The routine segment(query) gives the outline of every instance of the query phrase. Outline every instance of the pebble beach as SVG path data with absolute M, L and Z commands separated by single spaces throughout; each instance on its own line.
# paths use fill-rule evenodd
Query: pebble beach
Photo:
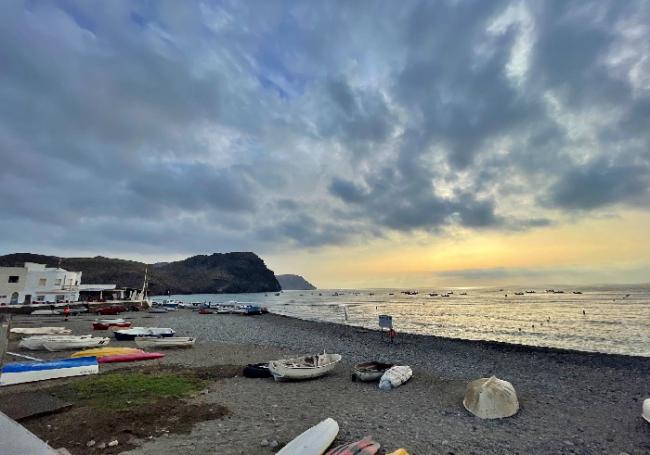
M 200 422 L 187 434 L 175 434 L 142 442 L 128 454 L 272 454 L 274 444 L 285 443 L 309 427 L 328 417 L 338 420 L 340 431 L 337 442 L 349 442 L 371 434 L 388 452 L 404 446 L 412 454 L 526 454 L 530 453 L 639 454 L 650 453 L 650 425 L 640 417 L 642 400 L 650 395 L 650 358 L 533 348 L 491 342 L 465 341 L 418 335 L 400 334 L 394 344 L 389 344 L 384 334 L 376 331 L 330 323 L 306 321 L 270 314 L 255 316 L 199 314 L 186 309 L 164 314 L 128 313 L 123 316 L 138 326 L 173 327 L 179 336 L 194 336 L 199 339 L 193 349 L 169 350 L 160 364 L 182 367 L 238 366 L 275 359 L 283 356 L 323 352 L 340 353 L 344 359 L 331 374 L 319 379 L 300 382 L 276 382 L 271 379 L 250 379 L 238 375 L 216 381 L 195 400 L 225 406 L 230 412 L 220 419 Z M 491 421 L 478 419 L 463 408 L 462 401 L 467 382 L 492 375 L 510 381 L 516 389 L 521 407 L 519 413 L 510 418 Z M 412 366 L 414 373 L 411 382 L 391 391 L 380 391 L 376 384 L 352 382 L 350 376 L 352 365 L 366 360 L 380 360 Z M 89 333 L 91 316 L 79 316 L 66 323 L 49 318 L 48 325 L 68 325 L 75 334 Z M 24 321 L 34 321 L 27 317 L 14 319 L 14 327 Z M 9 387 L 0 392 L 10 393 Z

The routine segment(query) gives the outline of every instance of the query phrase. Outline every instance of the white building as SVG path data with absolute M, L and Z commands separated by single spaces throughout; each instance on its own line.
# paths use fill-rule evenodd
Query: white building
M 26 262 L 23 267 L 0 267 L 0 305 L 7 304 L 21 304 L 40 303 L 73 302 L 78 300 L 82 272 L 73 272 L 58 268 L 49 268 L 42 264 Z

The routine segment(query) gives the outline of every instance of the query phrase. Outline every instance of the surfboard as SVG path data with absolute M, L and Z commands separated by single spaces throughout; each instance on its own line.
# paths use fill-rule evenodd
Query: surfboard
M 327 418 L 304 432 L 287 444 L 284 448 L 279 451 L 276 455 L 322 455 L 332 443 L 338 434 L 339 428 L 338 424 L 333 418 Z
M 374 441 L 369 437 L 367 437 L 352 443 L 339 446 L 327 452 L 326 455 L 375 455 L 382 446 L 378 443 Z

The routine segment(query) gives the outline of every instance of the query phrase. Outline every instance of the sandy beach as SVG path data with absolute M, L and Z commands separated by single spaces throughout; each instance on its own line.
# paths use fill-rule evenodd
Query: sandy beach
M 169 350 L 163 360 L 147 363 L 175 369 L 224 366 L 234 373 L 211 379 L 208 388 L 187 402 L 226 407 L 228 412 L 222 417 L 197 423 L 189 433 L 178 434 L 173 431 L 150 439 L 133 440 L 129 454 L 175 454 L 179 453 L 254 454 L 275 453 L 265 442 L 286 443 L 308 427 L 329 416 L 337 420 L 341 428 L 337 442 L 352 441 L 371 434 L 388 451 L 404 446 L 413 454 L 511 454 L 520 453 L 637 454 L 650 453 L 650 425 L 640 417 L 642 400 L 650 395 L 650 358 L 584 353 L 401 334 L 393 346 L 378 332 L 334 324 L 310 322 L 270 314 L 250 317 L 231 315 L 202 315 L 186 310 L 166 314 L 128 313 L 124 315 L 136 325 L 174 328 L 179 336 L 198 336 L 197 346 L 187 350 Z M 325 352 L 341 353 L 344 360 L 328 377 L 304 382 L 275 382 L 271 379 L 249 379 L 241 376 L 239 368 L 248 363 L 266 361 L 290 354 Z M 492 375 L 510 381 L 517 390 L 521 407 L 516 417 L 495 421 L 482 421 L 466 411 L 461 404 L 467 381 Z M 400 388 L 387 392 L 379 390 L 376 384 L 351 382 L 349 369 L 355 363 L 373 359 L 413 366 L 414 379 Z M 91 316 L 79 316 L 66 323 L 58 318 L 47 319 L 47 325 L 68 325 L 76 334 L 89 333 Z M 1 388 L 0 396 L 49 387 L 52 382 Z M 42 325 L 43 319 L 14 317 L 13 326 Z M 70 446 L 71 453 L 102 453 L 99 449 Z M 37 432 L 44 427 L 36 419 L 22 423 Z M 142 363 L 112 366 L 101 371 L 146 365 Z M 50 422 L 65 418 L 66 411 L 47 417 Z M 43 358 L 60 357 L 60 353 L 32 353 Z M 114 438 L 125 442 L 131 435 L 115 434 Z M 16 351 L 15 341 L 10 343 L 9 350 Z M 118 447 L 103 453 L 119 453 Z

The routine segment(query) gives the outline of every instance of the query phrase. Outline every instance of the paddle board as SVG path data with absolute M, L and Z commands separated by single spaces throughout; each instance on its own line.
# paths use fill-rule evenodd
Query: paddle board
M 327 418 L 318 424 L 310 428 L 288 443 L 284 448 L 279 451 L 276 455 L 322 455 L 331 444 L 337 436 L 339 429 L 338 423 L 333 418 Z

